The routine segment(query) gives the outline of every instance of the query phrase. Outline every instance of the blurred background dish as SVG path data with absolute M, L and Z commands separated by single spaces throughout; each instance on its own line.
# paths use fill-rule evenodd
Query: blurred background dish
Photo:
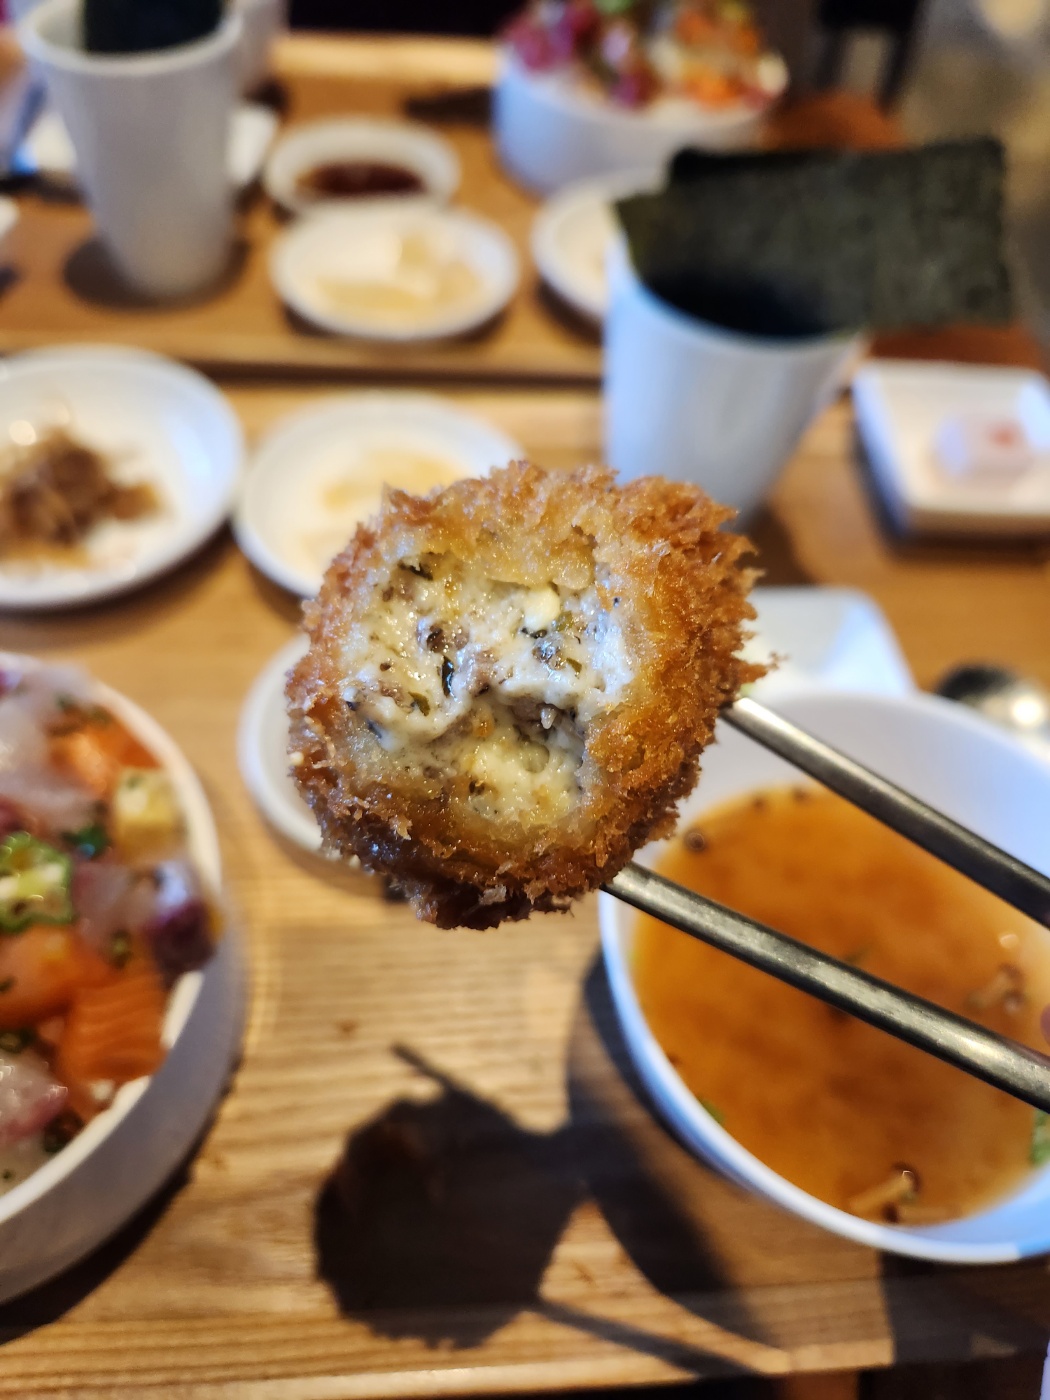
M 348 542 L 359 522 L 378 511 L 384 484 L 421 494 L 463 476 L 480 475 L 525 455 L 522 446 L 489 424 L 434 396 L 390 391 L 343 396 L 283 419 L 258 445 L 246 474 L 233 523 L 238 543 L 254 564 L 281 586 L 306 598 L 315 595 L 328 562 Z
M 10 472 L 14 459 L 60 433 L 100 455 L 118 482 L 147 486 L 156 496 L 156 508 L 131 519 L 102 519 L 69 553 L 13 550 L 0 559 L 0 609 L 45 609 L 86 603 L 130 590 L 172 568 L 195 551 L 220 527 L 232 504 L 244 446 L 240 426 L 223 395 L 202 376 L 160 356 L 118 347 L 86 346 L 35 352 L 9 358 L 0 365 L 0 439 Z
M 420 124 L 364 117 L 334 119 L 297 125 L 280 138 L 266 162 L 264 181 L 268 194 L 279 205 L 293 213 L 302 213 L 326 199 L 401 197 L 414 194 L 445 203 L 455 194 L 460 182 L 460 164 L 454 148 L 439 134 Z
M 580 181 L 627 170 L 659 166 L 684 145 L 716 149 L 738 149 L 754 141 L 762 116 L 761 110 L 750 107 L 711 112 L 681 98 L 636 110 L 616 107 L 577 86 L 561 73 L 531 72 L 511 53 L 505 52 L 494 96 L 494 136 L 502 166 L 512 177 L 531 191 L 547 195 Z
M 863 366 L 853 378 L 853 400 L 859 432 L 872 472 L 895 523 L 905 531 L 953 534 L 1025 536 L 1050 534 L 1050 385 L 1041 373 L 990 366 L 883 360 Z
M 280 298 L 303 318 L 334 333 L 397 342 L 442 338 L 460 334 L 490 321 L 512 298 L 519 281 L 518 257 L 512 241 L 498 225 L 466 211 L 432 208 L 412 201 L 402 205 L 387 201 L 357 208 L 323 207 L 294 224 L 271 248 L 270 273 Z
M 607 260 L 619 229 L 613 205 L 617 199 L 659 187 L 661 171 L 657 169 L 627 172 L 568 186 L 546 201 L 533 221 L 531 240 L 532 255 L 543 280 L 573 309 L 599 324 L 604 318 L 608 305 Z
M 170 1176 L 197 1139 L 229 1075 L 241 1036 L 245 994 L 243 959 L 237 928 L 227 922 L 214 955 L 201 970 L 183 975 L 175 985 L 166 1014 L 164 1034 L 167 1056 L 154 1075 L 124 1084 L 109 1107 L 92 1119 L 65 1148 L 0 1198 L 0 1301 L 11 1299 L 60 1272 L 117 1231 Z M 213 899 L 220 899 L 222 877 L 218 839 L 208 803 L 197 777 L 173 740 L 139 706 L 100 683 L 91 680 L 88 691 L 97 704 L 104 706 L 158 759 L 171 782 L 186 824 L 188 845 L 193 863 Z M 4 673 L 41 670 L 41 664 L 32 658 L 3 653 L 0 658 Z
M 289 774 L 289 734 L 285 682 L 287 674 L 306 651 L 306 638 L 301 633 L 279 651 L 258 676 L 244 702 L 238 728 L 237 751 L 241 776 L 252 797 L 266 818 L 280 834 L 307 852 L 319 853 L 322 839 L 318 825 Z
M 1031 1112 L 999 1095 L 1000 1105 L 1022 1114 L 1011 1188 L 999 1199 L 959 1218 L 922 1217 L 921 1204 L 911 1224 L 882 1223 L 881 1206 L 858 1201 L 847 1210 L 816 1197 L 776 1172 L 733 1138 L 734 1103 L 703 1103 L 685 1085 L 667 1052 L 680 1062 L 684 1048 L 659 1044 L 641 1009 L 634 951 L 640 925 L 636 917 L 608 895 L 601 895 L 600 912 L 604 953 L 615 1005 L 633 1059 L 661 1111 L 689 1147 L 738 1181 L 799 1215 L 838 1234 L 895 1253 L 954 1262 L 996 1262 L 1046 1251 L 1050 1243 L 1047 1221 L 1050 1169 L 1029 1163 L 1029 1145 L 1036 1126 Z M 1050 870 L 1050 849 L 1044 825 L 1030 818 L 1050 800 L 1050 767 L 983 720 L 935 697 L 856 695 L 800 687 L 777 696 L 776 709 L 1040 870 Z M 732 799 L 774 788 L 800 788 L 798 772 L 735 733 L 726 732 L 706 757 L 700 786 L 682 807 L 679 830 L 686 831 Z M 968 1093 L 974 1081 L 937 1065 L 938 1076 L 921 1082 L 937 1096 L 926 1105 L 910 1102 L 910 1122 L 896 1125 L 898 1160 L 905 1163 L 919 1136 L 912 1128 L 928 1118 L 942 1124 L 940 1151 L 963 1157 L 971 1140 L 967 1108 L 940 1095 Z M 858 1063 L 843 1065 L 841 1046 L 836 1062 L 851 1078 L 852 1110 L 893 1119 L 893 1089 L 864 1079 L 864 1066 L 875 1061 L 863 1027 L 851 1025 Z M 1048 976 L 1046 935 L 1034 926 L 1008 944 L 980 929 L 989 946 L 967 946 L 958 966 L 982 956 L 993 972 L 1007 957 L 1022 960 L 1030 937 L 1037 951 L 1029 1010 L 1041 1004 L 1039 976 Z M 788 1110 L 790 1118 L 780 1120 L 784 1138 L 803 1127 L 796 1086 L 782 1081 L 767 1106 L 769 1121 Z M 743 1103 L 767 1097 L 752 1068 L 740 1085 L 740 1123 L 748 1116 Z M 835 1114 L 823 1101 L 803 1126 L 809 1147 Z M 942 969 L 939 998 L 962 1009 L 952 975 Z M 670 843 L 649 847 L 639 858 L 644 865 L 655 865 Z M 869 941 L 855 956 L 878 963 Z M 892 913 L 876 936 L 890 937 L 895 926 Z M 807 850 L 806 863 L 820 859 L 820 849 Z M 882 1168 L 873 1151 L 871 1165 L 877 1179 Z M 865 937 L 876 927 L 874 918 L 864 925 Z M 988 1100 L 982 1112 L 1000 1111 Z M 975 998 L 968 1014 L 981 1011 Z M 800 1074 L 801 1056 L 790 1072 Z

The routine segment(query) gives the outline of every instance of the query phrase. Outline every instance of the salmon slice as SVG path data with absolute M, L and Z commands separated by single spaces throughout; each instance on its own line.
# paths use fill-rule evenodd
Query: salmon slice
M 156 1071 L 164 1057 L 161 1036 L 167 997 L 159 974 L 146 955 L 135 954 L 124 969 L 114 970 L 107 982 L 83 987 L 77 992 L 58 1043 L 54 1064 L 58 1078 L 70 1088 L 70 1105 L 83 1116 L 90 1116 L 102 1106 L 93 1086 L 104 1084 L 116 1086 Z

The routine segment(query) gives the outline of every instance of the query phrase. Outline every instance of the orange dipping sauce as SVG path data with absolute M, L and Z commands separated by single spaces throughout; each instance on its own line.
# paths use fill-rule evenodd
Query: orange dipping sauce
M 647 916 L 640 916 L 634 958 L 634 980 L 648 1024 L 686 1084 L 742 1145 L 788 1180 L 829 1204 L 874 1219 L 926 1224 L 975 1212 L 1018 1186 L 1032 1166 L 1034 1110 L 973 1078 Z M 730 907 L 1035 1048 L 1047 1049 L 1039 1029 L 1039 1012 L 1050 1000 L 1050 933 L 833 794 L 807 787 L 765 790 L 715 810 L 678 838 L 657 868 L 662 874 Z

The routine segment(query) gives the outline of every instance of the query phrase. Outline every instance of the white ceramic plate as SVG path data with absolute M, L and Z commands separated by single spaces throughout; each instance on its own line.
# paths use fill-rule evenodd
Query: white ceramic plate
M 532 226 L 531 249 L 537 268 L 544 280 L 560 297 L 581 314 L 597 322 L 604 320 L 608 302 L 606 271 L 607 256 L 617 233 L 617 221 L 612 205 L 616 200 L 657 187 L 661 181 L 660 171 L 635 171 L 606 177 L 569 186 L 546 202 L 537 215 Z
M 238 731 L 238 758 L 242 778 L 252 797 L 268 821 L 286 838 L 308 852 L 315 853 L 320 850 L 321 836 L 317 823 L 289 775 L 288 752 L 289 729 L 285 693 L 286 675 L 306 651 L 306 637 L 300 633 L 276 654 L 255 680 L 243 706 Z
M 243 957 L 235 927 L 225 926 L 216 954 L 202 970 L 183 976 L 173 990 L 163 1031 L 168 1054 L 157 1073 L 121 1087 L 112 1105 L 92 1121 L 65 1149 L 0 1198 L 0 1302 L 10 1299 L 64 1270 L 120 1228 L 166 1180 L 194 1144 L 227 1080 L 240 1042 L 245 996 Z M 143 709 L 98 682 L 92 688 L 98 702 L 111 710 L 160 761 L 173 782 L 186 821 L 191 855 L 207 889 L 218 899 L 221 889 L 220 852 L 213 819 L 199 780 L 175 743 Z M 32 658 L 0 654 L 0 667 L 23 669 L 41 664 Z
M 292 226 L 273 246 L 270 262 L 271 277 L 280 298 L 302 317 L 331 332 L 376 340 L 404 342 L 453 336 L 471 330 L 492 319 L 512 298 L 519 281 L 519 259 L 510 238 L 497 225 L 465 211 L 440 209 L 417 201 L 386 201 L 355 207 L 323 205 Z M 418 305 L 407 312 L 364 306 L 361 299 L 405 295 L 420 298 Z M 460 293 L 442 297 L 439 293 L 441 270 L 463 269 L 469 283 Z
M 271 108 L 257 103 L 240 102 L 234 109 L 230 126 L 228 150 L 228 165 L 231 183 L 238 192 L 245 189 L 258 178 L 277 130 L 278 118 Z M 26 174 L 36 174 L 54 184 L 74 185 L 76 180 L 76 160 L 74 148 L 61 116 L 55 109 L 47 106 L 32 126 L 18 153 L 18 168 Z
M 460 183 L 460 164 L 452 145 L 425 126 L 405 122 L 368 118 L 346 118 L 308 123 L 293 128 L 278 141 L 264 167 L 264 185 L 272 200 L 291 212 L 300 213 L 317 206 L 319 199 L 301 196 L 297 188 L 298 179 L 309 170 L 326 162 L 353 161 L 374 161 L 410 169 L 419 176 L 428 197 L 442 204 L 450 200 Z M 388 196 L 399 200 L 406 196 Z
M 329 561 L 346 544 L 360 521 L 377 512 L 385 483 L 420 495 L 463 476 L 479 475 L 525 455 L 520 445 L 490 425 L 435 397 L 396 392 L 351 394 L 292 415 L 282 421 L 260 442 L 245 476 L 233 523 L 238 543 L 255 565 L 281 586 L 302 596 L 314 596 Z
M 0 609 L 39 609 L 82 604 L 125 592 L 167 571 L 198 549 L 221 525 L 232 505 L 244 447 L 239 422 L 222 394 L 204 376 L 159 356 L 125 348 L 81 346 L 27 353 L 0 361 L 0 445 L 59 425 L 109 457 L 128 480 L 154 485 L 162 509 L 137 521 L 103 523 L 85 541 L 86 562 L 73 565 L 0 561 Z
M 898 783 L 1035 868 L 1050 874 L 1050 830 L 1042 816 L 1050 806 L 1050 767 L 981 717 L 931 695 L 858 695 L 800 686 L 776 696 L 775 710 Z M 959 1220 L 933 1226 L 896 1227 L 865 1220 L 823 1203 L 786 1180 L 741 1146 L 700 1104 L 681 1080 L 647 1025 L 634 988 L 631 965 L 636 915 L 610 895 L 598 896 L 603 951 L 613 999 L 630 1053 L 656 1105 L 687 1146 L 735 1180 L 798 1215 L 844 1237 L 894 1253 L 954 1263 L 997 1263 L 1050 1250 L 1050 1165 L 1032 1173 L 1019 1190 L 995 1206 Z M 681 809 L 680 826 L 695 822 L 703 811 L 757 788 L 798 782 L 798 770 L 720 723 L 716 743 L 705 752 L 700 784 Z M 636 857 L 646 867 L 656 863 L 666 843 L 654 843 Z
M 853 377 L 853 400 L 859 432 L 884 499 L 897 524 L 905 531 L 979 535 L 1041 535 L 1050 533 L 1050 385 L 1042 375 L 1027 370 L 935 362 L 886 360 L 869 362 Z M 1011 485 L 991 491 L 949 477 L 938 468 L 934 448 L 936 434 L 945 420 L 961 413 L 1020 420 L 1043 460 Z

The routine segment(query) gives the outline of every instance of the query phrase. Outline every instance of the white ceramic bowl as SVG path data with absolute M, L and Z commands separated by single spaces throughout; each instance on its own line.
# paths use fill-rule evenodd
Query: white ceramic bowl
M 515 293 L 520 275 L 518 255 L 509 237 L 498 225 L 464 210 L 448 210 L 417 201 L 386 200 L 350 207 L 328 204 L 301 218 L 273 245 L 270 260 L 271 279 L 281 299 L 302 317 L 333 333 L 397 343 L 452 337 L 482 326 L 501 311 Z M 478 280 L 473 293 L 446 306 L 425 304 L 412 319 L 399 320 L 385 313 L 349 307 L 326 291 L 325 283 L 345 280 L 387 282 L 395 275 L 400 251 L 410 239 L 431 248 L 436 259 L 463 261 Z
M 234 529 L 239 545 L 254 564 L 281 586 L 304 597 L 315 595 L 328 562 L 352 535 L 359 521 L 379 511 L 384 484 L 420 494 L 462 476 L 480 475 L 524 456 L 524 448 L 488 423 L 435 396 L 394 391 L 348 394 L 288 416 L 277 424 L 255 450 L 234 517 Z M 325 499 L 333 492 L 345 499 L 335 507 Z
M 569 72 L 530 72 L 510 51 L 504 51 L 494 95 L 494 135 L 501 163 L 511 177 L 533 191 L 547 195 L 575 182 L 624 171 L 659 168 L 681 147 L 692 146 L 723 150 L 743 148 L 752 143 L 766 110 L 744 105 L 719 110 L 707 109 L 685 99 L 665 99 L 638 110 L 622 108 L 581 87 Z
M 802 687 L 776 697 L 776 710 L 905 787 L 1037 869 L 1050 874 L 1050 766 L 979 717 L 939 698 L 919 694 L 895 697 L 837 693 Z M 1050 1250 L 1050 1165 L 1032 1173 L 1019 1190 L 997 1205 L 966 1218 L 933 1226 L 892 1226 L 864 1220 L 823 1203 L 781 1177 L 744 1148 L 704 1110 L 679 1077 L 644 1020 L 632 980 L 631 963 L 635 914 L 610 896 L 602 894 L 599 909 L 605 963 L 618 1016 L 630 1053 L 657 1107 L 686 1145 L 734 1180 L 808 1220 L 847 1238 L 898 1254 L 956 1263 L 997 1263 Z M 682 808 L 682 824 L 695 821 L 701 812 L 753 789 L 799 781 L 797 771 L 726 726 L 719 726 L 717 744 L 705 753 L 701 783 Z M 656 843 L 638 857 L 644 865 L 653 865 L 662 847 Z
M 418 175 L 427 196 L 440 203 L 447 203 L 461 183 L 459 159 L 450 143 L 424 125 L 374 118 L 346 118 L 311 122 L 294 127 L 278 142 L 265 165 L 264 184 L 268 194 L 277 204 L 294 213 L 304 212 L 325 201 L 303 197 L 297 190 L 297 181 L 306 172 L 322 163 L 340 161 L 376 161 L 410 169 Z M 400 200 L 406 196 L 389 196 Z M 347 201 L 332 200 L 343 205 Z
M 130 522 L 103 522 L 87 536 L 84 563 L 26 565 L 0 559 L 0 609 L 43 609 L 89 603 L 133 589 L 172 568 L 202 546 L 224 521 L 232 505 L 244 451 L 240 424 L 224 396 L 203 376 L 164 357 L 125 347 L 71 346 L 22 354 L 0 361 L 0 444 L 24 439 L 25 433 L 63 426 L 89 445 L 109 455 L 131 480 L 153 484 L 162 504 L 159 512 Z
M 245 999 L 245 972 L 236 929 L 227 924 L 215 955 L 202 970 L 184 975 L 173 990 L 164 1026 L 165 1062 L 154 1075 L 123 1085 L 110 1107 L 99 1115 L 63 1150 L 0 1198 L 0 1302 L 6 1301 L 52 1277 L 85 1255 L 121 1227 L 162 1185 L 193 1146 L 224 1087 L 240 1043 Z M 218 900 L 221 892 L 220 852 L 213 819 L 199 780 L 175 743 L 150 716 L 120 694 L 97 682 L 92 689 L 99 703 L 110 709 L 160 761 L 172 780 L 187 823 L 190 853 L 207 890 Z M 22 668 L 40 664 L 29 658 L 0 653 L 0 666 Z

